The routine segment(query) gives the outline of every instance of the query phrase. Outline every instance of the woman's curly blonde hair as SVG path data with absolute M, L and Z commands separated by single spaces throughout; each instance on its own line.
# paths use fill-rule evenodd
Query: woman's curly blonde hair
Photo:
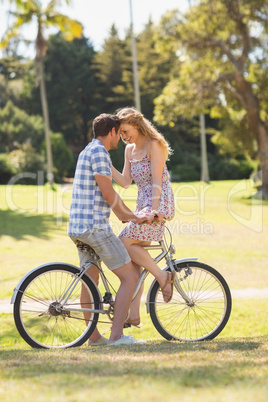
M 144 135 L 150 141 L 157 141 L 161 147 L 165 150 L 166 158 L 167 160 L 173 152 L 169 144 L 161 133 L 157 131 L 157 130 L 148 119 L 145 118 L 142 113 L 141 113 L 131 106 L 116 110 L 116 114 L 120 121 L 120 123 L 124 123 L 129 124 L 133 126 L 138 130 L 140 134 Z

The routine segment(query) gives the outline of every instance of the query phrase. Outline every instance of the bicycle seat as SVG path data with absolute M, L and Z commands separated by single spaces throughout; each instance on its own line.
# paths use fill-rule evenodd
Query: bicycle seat
M 94 249 L 89 245 L 80 241 L 81 240 L 76 240 L 75 243 L 77 248 L 82 252 L 89 252 L 92 256 L 96 257 L 97 255 Z

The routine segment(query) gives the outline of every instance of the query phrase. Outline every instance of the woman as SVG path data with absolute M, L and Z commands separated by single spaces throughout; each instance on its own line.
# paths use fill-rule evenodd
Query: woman
M 159 268 L 150 255 L 142 246 L 149 245 L 151 241 L 158 241 L 162 239 L 164 231 L 164 220 L 171 220 L 174 216 L 175 211 L 174 204 L 174 198 L 169 178 L 166 162 L 171 152 L 171 150 L 167 142 L 164 138 L 143 115 L 133 108 L 123 108 L 117 112 L 120 122 L 120 133 L 123 140 L 127 145 L 125 149 L 125 161 L 122 174 L 113 167 L 113 179 L 121 186 L 125 188 L 129 187 L 133 179 L 138 187 L 138 195 L 135 213 L 152 212 L 156 217 L 153 223 L 136 224 L 130 221 L 126 227 L 119 236 L 121 240 L 125 245 L 132 260 L 140 272 L 142 266 L 154 275 L 158 282 L 162 291 L 164 301 L 168 302 L 172 299 L 174 278 L 173 273 L 164 271 Z M 140 300 L 142 293 L 142 288 L 131 306 L 129 317 L 127 323 L 138 327 L 140 323 L 140 316 L 139 312 Z

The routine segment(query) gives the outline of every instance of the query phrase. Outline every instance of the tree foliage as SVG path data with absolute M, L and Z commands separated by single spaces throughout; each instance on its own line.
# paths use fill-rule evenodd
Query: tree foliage
M 67 145 L 62 134 L 60 133 L 51 133 L 51 139 L 52 149 L 54 164 L 54 173 L 56 182 L 61 182 L 63 178 L 73 176 L 75 168 L 74 163 L 74 157 L 73 153 Z M 43 142 L 42 147 L 42 154 L 45 155 L 45 142 Z
M 126 105 L 132 105 L 134 97 L 132 75 L 132 65 L 130 49 L 130 39 L 128 35 L 124 40 L 119 38 L 117 29 L 115 25 L 112 25 L 109 33 L 109 37 L 104 41 L 103 48 L 96 56 L 96 63 L 98 68 L 97 75 L 100 84 L 99 89 L 99 95 L 103 111 L 107 113 L 114 113 L 115 110 Z
M 17 148 L 16 144 L 21 144 L 25 142 L 30 142 L 35 150 L 39 151 L 43 138 L 43 121 L 41 115 L 29 115 L 23 110 L 17 107 L 10 101 L 8 101 L 4 108 L 0 110 L 0 152 L 6 152 L 8 153 Z
M 167 13 L 157 25 L 150 20 L 136 38 L 142 113 L 155 124 L 168 140 L 174 152 L 167 164 L 174 180 L 200 180 L 200 149 L 198 113 L 206 113 L 207 139 L 211 179 L 248 177 L 253 168 L 251 161 L 263 148 L 262 169 L 265 164 L 265 135 L 267 116 L 267 19 L 267 1 L 225 0 L 202 0 L 195 3 L 190 12 L 183 15 L 174 10 Z M 51 35 L 47 42 L 44 36 L 38 36 L 40 47 L 38 55 L 42 55 L 44 63 L 43 77 L 48 101 L 51 131 L 50 135 L 55 165 L 54 173 L 59 181 L 63 175 L 70 175 L 74 166 L 73 153 L 77 155 L 91 138 L 92 120 L 100 113 L 114 113 L 119 107 L 134 106 L 134 98 L 130 31 L 126 32 L 124 37 L 119 37 L 117 29 L 113 24 L 101 50 L 95 51 L 91 41 L 84 37 L 70 41 L 62 34 Z M 17 45 L 13 41 L 12 50 L 0 62 L 0 152 L 6 152 L 9 158 L 1 157 L 0 174 L 2 165 L 6 176 L 10 175 L 9 156 L 11 152 L 22 160 L 35 152 L 42 157 L 44 152 L 43 135 L 44 120 L 40 117 L 42 110 L 36 79 L 34 61 L 25 60 L 16 54 Z M 120 142 L 119 149 L 111 152 L 113 163 L 119 169 L 123 167 L 124 145 Z M 64 24 L 62 18 L 43 20 L 44 8 L 40 15 L 42 28 L 55 23 L 67 32 L 71 26 Z M 23 24 L 36 12 L 31 7 L 42 2 L 31 1 L 32 6 L 24 10 Z M 58 4 L 52 1 L 47 13 L 52 16 L 52 9 Z M 26 6 L 27 1 L 17 1 L 21 5 Z
M 228 116 L 227 110 L 231 119 L 232 109 L 236 112 L 245 111 L 247 127 L 244 132 L 244 136 L 251 131 L 257 143 L 263 178 L 263 194 L 268 197 L 268 99 L 266 70 L 268 53 L 267 34 L 268 1 L 228 0 L 202 0 L 185 15 L 172 18 L 174 37 L 170 38 L 183 65 L 180 73 L 172 78 L 156 101 L 156 121 L 165 122 L 170 119 L 174 119 L 178 114 L 189 115 L 208 112 L 213 116 Z
M 149 20 L 144 29 L 137 37 L 137 48 L 139 67 L 139 77 L 141 101 L 141 109 L 148 119 L 153 119 L 154 100 L 161 92 L 169 80 L 171 74 L 179 69 L 179 65 L 178 60 L 175 54 L 166 47 L 164 53 L 160 47 L 159 49 L 157 34 L 155 25 Z
M 17 143 L 17 149 L 14 149 L 8 156 L 9 160 L 15 171 L 15 174 L 21 175 L 20 184 L 36 184 L 36 173 L 39 171 L 44 171 L 44 166 L 45 160 L 44 155 L 38 154 L 30 142 L 25 142 L 22 144 Z M 33 175 L 32 178 L 29 173 Z
M 50 37 L 48 41 L 48 50 L 45 57 L 46 83 L 48 104 L 50 105 L 50 126 L 53 131 L 62 133 L 66 141 L 73 150 L 80 150 L 88 141 L 88 134 L 91 127 L 91 122 L 98 112 L 100 107 L 98 97 L 98 81 L 96 78 L 96 65 L 94 61 L 95 52 L 89 40 L 84 37 L 70 41 L 66 41 L 61 33 Z M 34 81 L 33 71 L 29 71 L 28 75 L 24 82 L 23 97 L 23 106 L 28 112 L 41 113 L 41 108 L 40 97 Z
M 36 25 L 36 37 L 35 41 L 36 55 L 36 64 L 37 78 L 40 88 L 40 93 L 44 123 L 45 138 L 46 142 L 47 166 L 47 178 L 51 185 L 53 185 L 53 163 L 51 145 L 50 132 L 49 113 L 46 94 L 44 63 L 44 59 L 47 49 L 47 42 L 45 38 L 45 33 L 46 29 L 52 26 L 57 27 L 63 34 L 66 40 L 71 40 L 76 37 L 80 37 L 82 33 L 82 26 L 79 22 L 72 19 L 67 16 L 62 14 L 57 11 L 57 6 L 61 4 L 59 0 L 52 0 L 45 4 L 38 0 L 13 0 L 17 10 L 13 13 L 14 17 L 14 22 L 10 25 L 1 42 L 1 46 L 7 47 L 11 39 L 18 36 L 22 26 L 27 25 L 34 22 Z M 66 0 L 67 4 L 70 1 Z

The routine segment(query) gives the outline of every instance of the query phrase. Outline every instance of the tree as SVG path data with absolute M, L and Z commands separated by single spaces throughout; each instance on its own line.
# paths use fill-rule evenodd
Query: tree
M 98 71 L 97 75 L 100 81 L 100 90 L 99 95 L 102 100 L 103 110 L 108 113 L 114 113 L 116 109 L 129 105 L 133 105 L 134 101 L 134 95 L 132 73 L 130 36 L 122 40 L 118 37 L 118 33 L 116 28 L 113 24 L 110 29 L 109 37 L 104 41 L 103 50 L 96 55 L 96 62 L 98 67 Z
M 141 101 L 141 110 L 150 121 L 153 117 L 154 99 L 160 94 L 167 83 L 173 71 L 178 71 L 179 65 L 176 55 L 166 47 L 164 52 L 158 45 L 155 26 L 150 19 L 144 29 L 137 37 L 137 49 L 139 69 L 139 77 Z
M 247 123 L 250 130 L 254 135 L 258 146 L 258 152 L 262 173 L 262 195 L 268 198 L 268 117 L 267 62 L 268 48 L 267 44 L 268 24 L 268 0 L 257 0 L 253 2 L 248 0 L 201 0 L 196 6 L 192 7 L 190 12 L 173 20 L 173 44 L 177 44 L 177 53 L 184 65 L 183 72 L 172 78 L 165 88 L 161 96 L 157 99 L 155 112 L 157 121 L 167 117 L 172 118 L 179 114 L 194 114 L 207 112 L 219 116 L 225 112 L 226 108 L 232 109 L 237 112 L 244 110 L 247 118 Z
M 44 58 L 47 51 L 47 42 L 44 35 L 46 29 L 53 26 L 59 28 L 67 40 L 71 40 L 76 37 L 80 37 L 82 33 L 82 27 L 80 23 L 56 11 L 56 7 L 60 4 L 60 0 L 51 0 L 44 8 L 41 1 L 35 0 L 15 0 L 13 1 L 16 6 L 16 12 L 14 13 L 15 21 L 9 28 L 2 43 L 7 46 L 11 38 L 17 35 L 22 26 L 33 22 L 37 22 L 37 35 L 35 40 L 36 52 L 36 62 L 37 80 L 39 84 L 43 116 L 46 142 L 47 162 L 47 178 L 50 184 L 53 185 L 53 164 L 51 148 L 49 114 L 47 100 L 45 81 Z M 68 5 L 69 1 L 65 0 Z
M 98 95 L 100 108 L 99 112 L 114 113 L 118 109 L 125 106 L 132 106 L 134 102 L 134 94 L 132 74 L 131 49 L 130 44 L 130 39 L 129 35 L 124 39 L 120 39 L 115 25 L 112 25 L 110 29 L 109 36 L 104 42 L 102 50 L 97 53 L 95 59 L 97 72 L 96 73 L 96 77 L 98 81 Z M 124 161 L 124 144 L 120 141 L 118 145 L 118 150 L 111 151 L 111 155 L 114 166 L 118 169 L 122 169 Z
M 20 56 L 15 55 L 11 56 L 3 57 L 0 61 L 0 107 L 4 107 L 10 99 L 16 106 L 20 107 L 20 95 L 23 85 L 23 79 L 32 63 L 33 62 L 29 61 L 25 62 Z
M 88 136 L 93 120 L 99 112 L 102 107 L 101 99 L 99 97 L 99 81 L 96 74 L 95 52 L 90 41 L 83 36 L 72 41 L 66 41 L 60 32 L 55 35 L 51 35 L 48 41 L 48 48 L 45 60 L 47 97 L 50 108 L 50 121 L 51 129 L 55 132 L 61 132 L 69 146 L 75 153 L 79 153 L 88 142 Z M 33 75 L 33 71 L 30 70 L 24 82 L 23 94 L 22 95 L 23 100 L 22 104 L 28 113 L 41 113 L 40 96 L 38 100 L 38 92 L 34 84 Z M 62 66 L 64 66 L 64 75 L 62 72 Z

